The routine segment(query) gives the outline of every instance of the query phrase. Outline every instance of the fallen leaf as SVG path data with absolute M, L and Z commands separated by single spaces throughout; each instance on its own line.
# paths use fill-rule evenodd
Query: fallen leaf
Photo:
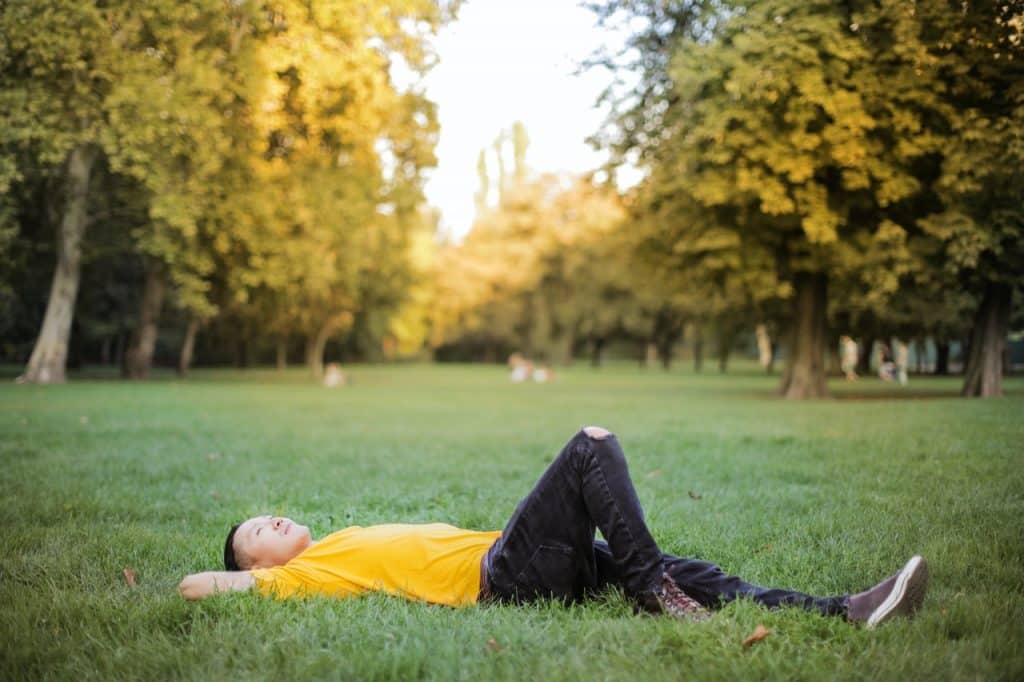
M 663 473 L 661 469 L 656 469 L 647 473 L 646 476 L 648 478 L 654 478 L 659 476 Z
M 207 460 L 212 462 L 220 458 L 220 454 L 215 452 L 211 452 L 206 455 Z
M 90 419 L 86 416 L 80 416 L 80 423 L 83 424 L 88 424 L 89 420 Z
M 771 545 L 769 544 L 757 549 L 755 549 L 753 553 L 756 554 L 763 552 L 770 552 L 771 550 Z
M 702 499 L 702 495 L 698 493 L 696 493 L 692 491 L 688 491 L 688 494 L 690 498 L 696 500 L 700 500 Z
M 758 624 L 753 633 L 743 640 L 743 648 L 750 648 L 755 643 L 763 640 L 771 634 L 771 630 L 760 624 Z
M 501 645 L 498 644 L 494 638 L 490 638 L 487 643 L 488 649 L 493 652 L 500 652 L 502 649 Z
M 126 583 L 129 588 L 135 588 L 137 583 L 136 578 L 136 574 L 134 570 L 126 567 L 122 572 Z

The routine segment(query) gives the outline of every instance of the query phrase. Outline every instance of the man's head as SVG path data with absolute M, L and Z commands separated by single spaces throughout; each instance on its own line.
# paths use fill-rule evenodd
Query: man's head
M 226 570 L 233 571 L 255 568 L 268 568 L 285 564 L 313 544 L 309 529 L 286 518 L 267 515 L 251 518 L 233 527 L 227 537 L 224 549 L 224 562 Z

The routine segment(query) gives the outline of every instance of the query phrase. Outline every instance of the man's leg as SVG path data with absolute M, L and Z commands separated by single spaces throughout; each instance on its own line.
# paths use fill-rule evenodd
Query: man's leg
M 705 607 L 714 608 L 741 597 L 749 598 L 767 607 L 794 606 L 828 615 L 843 615 L 847 613 L 848 596 L 816 597 L 790 590 L 765 588 L 750 584 L 737 577 L 726 574 L 718 565 L 709 562 L 663 554 L 664 570 L 683 591 Z M 610 552 L 603 542 L 597 541 L 594 548 L 598 577 L 598 590 L 620 584 L 616 565 Z
M 870 628 L 898 616 L 911 617 L 920 609 L 926 595 L 929 578 L 927 563 L 921 556 L 913 556 L 899 572 L 865 591 L 855 594 L 824 597 L 816 597 L 792 590 L 764 588 L 746 582 L 737 577 L 728 575 L 717 565 L 701 560 L 682 558 L 664 554 L 663 560 L 666 572 L 684 592 L 705 607 L 712 608 L 744 596 L 767 607 L 793 606 L 827 615 L 841 615 L 852 621 L 863 621 Z M 606 544 L 599 541 L 594 543 L 594 550 L 597 574 L 596 592 L 621 584 L 617 566 Z
M 665 555 L 666 571 L 684 591 L 705 606 L 712 607 L 744 596 L 767 607 L 794 606 L 826 615 L 846 615 L 849 598 L 847 595 L 816 597 L 792 590 L 760 587 L 746 582 L 738 577 L 728 575 L 718 566 L 710 562 Z
M 488 554 L 488 575 L 492 590 L 499 598 L 519 600 L 548 596 L 570 600 L 579 598 L 597 582 L 593 543 L 595 528 L 599 528 L 606 539 L 609 560 L 614 564 L 622 586 L 631 597 L 657 591 L 663 571 L 662 553 L 647 529 L 640 504 L 628 472 L 625 456 L 614 435 L 598 427 L 587 427 L 575 435 L 561 451 L 526 498 L 521 501 L 499 540 Z

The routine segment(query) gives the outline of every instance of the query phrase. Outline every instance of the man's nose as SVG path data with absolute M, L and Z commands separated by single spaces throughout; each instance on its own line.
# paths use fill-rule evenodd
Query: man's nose
M 279 518 L 275 518 L 273 522 L 273 526 L 274 530 L 278 530 L 281 526 L 283 523 L 283 519 Z

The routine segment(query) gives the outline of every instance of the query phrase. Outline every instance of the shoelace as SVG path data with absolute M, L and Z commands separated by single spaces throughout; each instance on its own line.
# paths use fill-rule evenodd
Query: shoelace
M 705 607 L 684 592 L 667 573 L 663 574 L 662 583 L 663 606 L 670 615 L 687 619 L 693 621 L 701 621 L 709 619 L 711 614 Z

